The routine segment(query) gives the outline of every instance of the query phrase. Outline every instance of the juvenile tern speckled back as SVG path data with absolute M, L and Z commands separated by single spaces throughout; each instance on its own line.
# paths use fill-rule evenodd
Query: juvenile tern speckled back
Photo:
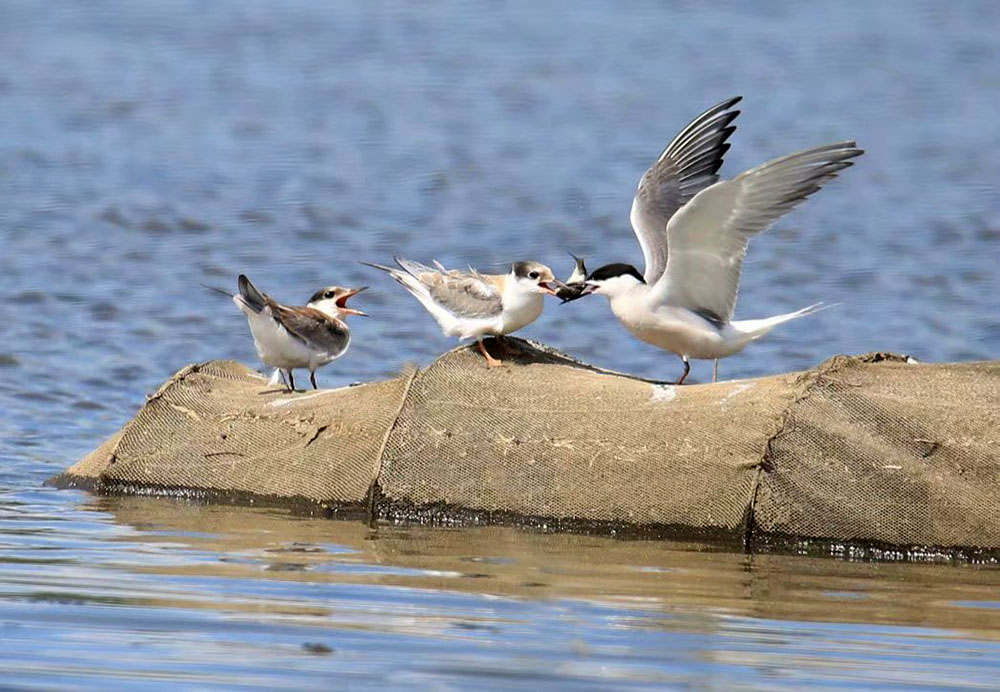
M 639 339 L 680 356 L 686 368 L 677 383 L 682 384 L 690 370 L 689 358 L 716 359 L 733 355 L 780 324 L 821 310 L 821 304 L 762 319 L 733 321 L 743 261 L 750 238 L 762 232 L 854 162 L 850 160 L 864 153 L 851 140 L 804 150 L 766 163 L 720 183 L 718 175 L 738 111 L 730 110 L 740 99 L 736 97 L 718 104 L 696 118 L 670 144 L 641 179 L 632 206 L 630 218 L 644 255 L 645 271 L 641 274 L 631 265 L 618 263 L 602 266 L 588 275 L 581 295 L 596 293 L 608 296 L 613 314 Z
M 513 263 L 510 273 L 499 275 L 482 274 L 476 271 L 448 270 L 435 261 L 436 269 L 401 257 L 394 257 L 400 269 L 364 262 L 363 264 L 385 271 L 412 294 L 436 320 L 445 334 L 463 339 L 476 338 L 480 350 L 490 368 L 502 365 L 500 360 L 490 355 L 483 344 L 483 337 L 489 335 L 500 336 L 514 332 L 535 321 L 541 315 L 545 293 L 555 295 L 555 291 L 549 284 L 559 285 L 549 268 L 537 262 L 529 261 Z
M 258 355 L 265 364 L 286 371 L 290 390 L 294 390 L 293 368 L 307 368 L 310 372 L 310 383 L 316 389 L 315 370 L 344 355 L 350 343 L 350 331 L 344 318 L 349 315 L 366 315 L 361 311 L 346 307 L 347 299 L 366 289 L 365 287 L 354 289 L 332 286 L 317 291 L 304 307 L 282 305 L 257 289 L 247 277 L 241 274 L 238 280 L 239 293 L 233 297 L 233 301 L 247 317 Z

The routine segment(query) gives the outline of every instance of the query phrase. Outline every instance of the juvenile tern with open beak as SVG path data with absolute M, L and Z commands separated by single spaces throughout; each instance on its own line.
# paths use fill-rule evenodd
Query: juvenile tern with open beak
M 258 355 L 266 365 L 286 371 L 290 390 L 294 390 L 293 368 L 309 369 L 311 385 L 316 389 L 315 370 L 344 355 L 350 343 L 350 331 L 344 319 L 349 315 L 367 316 L 364 312 L 346 306 L 346 300 L 367 288 L 354 289 L 332 286 L 317 291 L 304 307 L 284 306 L 258 290 L 246 276 L 241 274 L 238 279 L 239 293 L 231 298 L 247 317 Z
M 689 358 L 716 359 L 733 355 L 780 324 L 813 313 L 822 307 L 819 303 L 790 313 L 760 319 L 732 321 L 739 285 L 742 264 L 750 238 L 762 232 L 837 175 L 863 152 L 850 140 L 793 153 L 747 171 L 730 180 L 719 182 L 717 174 L 729 145 L 726 140 L 735 128 L 730 124 L 739 112 L 730 109 L 740 100 L 738 96 L 714 106 L 691 122 L 670 144 L 640 181 L 629 216 L 644 255 L 645 271 L 641 274 L 633 265 L 619 263 L 604 265 L 588 275 L 582 295 L 596 293 L 608 296 L 613 313 L 636 338 L 681 356 L 685 369 L 677 384 L 683 383 L 690 370 Z
M 476 271 L 448 270 L 435 261 L 436 269 L 401 257 L 394 257 L 400 269 L 364 262 L 364 264 L 386 272 L 412 294 L 436 320 L 446 335 L 465 339 L 474 338 L 489 367 L 498 367 L 503 363 L 489 354 L 483 343 L 484 336 L 500 336 L 512 333 L 535 321 L 541 315 L 545 294 L 556 295 L 551 285 L 562 285 L 555 278 L 549 267 L 534 261 L 515 262 L 509 273 L 497 275 L 483 274 Z

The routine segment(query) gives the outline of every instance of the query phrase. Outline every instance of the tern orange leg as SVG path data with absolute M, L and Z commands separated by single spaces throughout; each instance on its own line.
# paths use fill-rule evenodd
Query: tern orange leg
M 503 365 L 502 361 L 492 357 L 485 348 L 482 338 L 477 339 L 479 349 L 486 359 L 488 368 L 492 368 L 499 367 Z

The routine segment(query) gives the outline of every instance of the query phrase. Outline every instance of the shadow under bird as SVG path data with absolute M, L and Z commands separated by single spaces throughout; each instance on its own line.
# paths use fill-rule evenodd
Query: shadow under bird
M 344 355 L 350 343 L 350 330 L 345 320 L 348 315 L 367 316 L 364 312 L 346 306 L 346 301 L 368 287 L 352 289 L 332 285 L 316 292 L 303 307 L 282 305 L 257 289 L 247 277 L 241 274 L 238 279 L 239 293 L 231 298 L 247 317 L 258 355 L 266 365 L 287 372 L 289 389 L 294 391 L 293 370 L 299 368 L 309 369 L 311 386 L 316 390 L 315 370 Z
M 560 286 L 549 267 L 534 261 L 515 262 L 507 274 L 485 274 L 475 271 L 448 270 L 435 261 L 435 268 L 398 256 L 394 258 L 400 269 L 366 262 L 361 263 L 387 273 L 413 295 L 437 321 L 445 335 L 466 339 L 475 338 L 489 368 L 502 365 L 501 360 L 490 355 L 483 343 L 484 336 L 500 336 L 512 333 L 535 321 L 541 315 L 545 294 L 556 295 L 554 286 Z M 508 352 L 515 349 L 507 343 L 500 342 Z
M 732 110 L 742 97 L 722 101 L 697 117 L 675 137 L 639 182 L 629 218 L 644 255 L 645 269 L 641 274 L 634 266 L 622 263 L 607 264 L 593 271 L 586 279 L 581 296 L 595 293 L 607 296 L 614 316 L 638 339 L 681 356 L 685 371 L 676 384 L 682 384 L 690 371 L 689 359 L 717 359 L 733 355 L 781 324 L 823 309 L 821 304 L 761 319 L 733 321 L 742 265 L 750 237 L 759 234 L 853 163 L 851 159 L 863 154 L 853 141 L 842 141 L 786 155 L 721 182 L 718 175 L 739 110 Z

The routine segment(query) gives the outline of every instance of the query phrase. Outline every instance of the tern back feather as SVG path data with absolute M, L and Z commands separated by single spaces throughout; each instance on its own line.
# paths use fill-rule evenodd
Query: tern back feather
M 468 274 L 460 276 L 447 276 L 441 281 L 436 281 L 428 288 L 435 302 L 457 316 L 467 318 L 491 318 L 499 316 L 502 311 L 501 293 L 479 277 Z
M 420 301 L 447 333 L 455 329 L 457 320 L 494 320 L 502 314 L 502 295 L 491 280 L 496 278 L 473 271 L 447 270 L 442 271 L 402 257 L 394 257 L 401 270 L 372 263 L 362 263 L 386 272 Z
M 766 230 L 785 214 L 836 176 L 838 172 L 852 165 L 852 159 L 863 153 L 853 141 L 843 141 L 798 152 L 771 161 L 743 173 L 731 180 L 717 183 L 701 191 L 670 220 L 667 226 L 670 254 L 664 274 L 653 289 L 657 301 L 670 305 L 696 310 L 708 310 L 728 322 L 732 317 L 738 292 L 742 265 L 749 238 Z
M 272 310 L 275 318 L 288 332 L 292 336 L 310 348 L 324 352 L 329 356 L 337 357 L 347 349 L 350 341 L 350 331 L 345 323 L 314 308 L 308 307 L 293 309 L 272 303 Z
M 630 220 L 642 250 L 645 264 L 644 277 L 647 283 L 652 284 L 664 273 L 668 259 L 668 242 L 666 227 L 671 217 L 700 191 L 718 181 L 718 172 L 723 163 L 723 157 L 731 145 L 726 141 L 736 129 L 731 123 L 739 114 L 740 110 L 731 110 L 743 97 L 737 96 L 723 101 L 708 109 L 688 124 L 668 145 L 657 160 L 642 176 L 632 205 Z

